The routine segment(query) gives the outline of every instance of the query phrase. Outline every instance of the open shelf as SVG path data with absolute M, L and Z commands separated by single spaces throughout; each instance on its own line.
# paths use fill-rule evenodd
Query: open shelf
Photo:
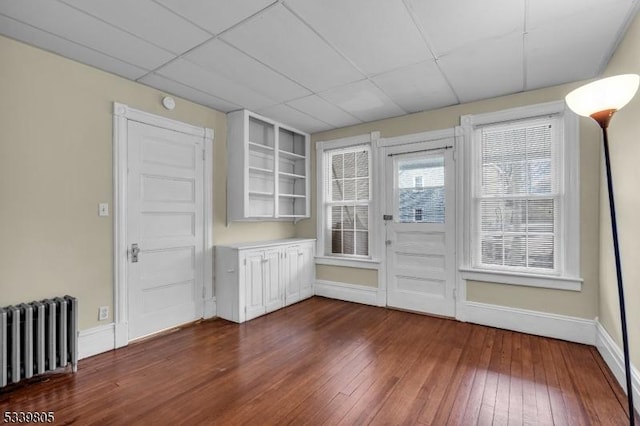
M 279 150 L 279 154 L 288 157 L 298 159 L 305 159 L 307 158 L 303 155 L 298 154 L 290 152 L 283 150 Z
M 248 144 L 251 149 L 257 149 L 267 151 L 274 151 L 274 148 L 270 146 L 261 144 L 259 143 L 249 141 Z
M 292 220 L 309 216 L 309 135 L 246 110 L 232 112 L 228 114 L 228 169 L 227 182 L 228 204 L 228 220 L 257 220 L 286 218 Z
M 274 170 L 272 170 L 256 167 L 249 167 L 249 171 L 253 173 L 268 174 L 270 174 L 269 175 L 274 173 Z
M 286 177 L 298 179 L 306 179 L 306 176 L 302 175 L 294 174 L 293 173 L 279 172 L 279 176 L 287 178 Z
M 291 194 L 281 194 L 283 193 L 279 194 L 279 197 L 290 198 L 303 198 L 307 197 L 305 195 Z

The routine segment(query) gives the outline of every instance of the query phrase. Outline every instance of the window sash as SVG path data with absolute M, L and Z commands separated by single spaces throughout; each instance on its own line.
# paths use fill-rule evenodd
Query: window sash
M 328 256 L 351 258 L 370 258 L 371 248 L 371 224 L 372 206 L 371 186 L 372 182 L 371 169 L 372 165 L 370 145 L 358 145 L 353 147 L 323 151 L 324 180 L 323 185 L 323 211 L 325 216 L 324 225 L 325 242 L 324 253 Z M 352 208 L 354 212 L 353 226 L 348 228 L 333 229 L 333 211 L 334 207 Z M 356 224 L 356 211 L 358 207 L 367 207 L 367 229 L 358 228 Z M 334 176 L 333 170 L 334 156 L 343 155 L 341 168 L 338 172 L 339 177 Z M 345 167 L 345 155 L 354 153 L 353 171 L 348 173 Z M 352 182 L 353 191 L 352 196 L 346 197 L 351 199 L 344 199 L 348 192 L 346 187 L 348 182 Z M 334 200 L 334 187 L 342 190 L 341 196 L 342 200 Z M 362 188 L 361 184 L 366 179 L 367 188 L 366 196 L 362 198 Z M 366 165 L 358 157 L 358 153 L 366 153 Z M 351 244 L 347 247 L 352 248 L 353 254 L 344 252 L 346 248 L 345 244 Z M 366 244 L 366 254 L 357 254 L 363 251 L 360 244 Z M 344 227 L 345 220 L 341 218 L 340 222 Z M 337 251 L 337 244 L 341 246 Z M 366 173 L 363 172 L 366 167 Z
M 555 117 L 519 120 L 515 122 L 499 124 L 491 124 L 477 128 L 475 132 L 477 143 L 473 162 L 475 182 L 472 192 L 473 221 L 472 226 L 472 238 L 476 240 L 472 254 L 472 261 L 475 266 L 484 269 L 543 274 L 557 274 L 560 270 L 560 255 L 562 247 L 560 222 L 562 207 L 559 149 L 559 120 Z M 485 147 L 484 133 L 496 135 L 505 134 L 510 131 L 533 128 L 539 126 L 550 126 L 550 143 L 548 155 L 539 155 L 534 159 L 530 158 L 528 142 L 525 135 L 523 155 L 519 157 L 516 153 L 497 150 L 487 153 Z M 482 201 L 490 201 L 499 205 L 510 201 L 524 203 L 525 207 L 524 221 L 508 224 L 515 227 L 522 226 L 521 230 L 504 229 L 505 224 L 504 215 L 510 213 L 501 210 L 499 224 L 504 228 L 497 230 L 483 230 Z M 499 166 L 510 165 L 523 165 L 525 179 L 515 183 L 520 185 L 517 192 L 503 191 L 499 178 L 492 188 L 488 188 L 483 178 L 486 168 L 493 165 Z M 552 231 L 538 232 L 529 230 L 531 223 L 529 215 L 530 202 L 538 202 L 542 200 L 552 200 L 553 210 Z M 549 186 L 544 193 L 531 192 L 530 173 L 529 165 L 539 161 L 550 162 L 549 171 Z M 532 266 L 531 238 L 552 239 L 551 248 L 541 242 L 542 250 L 552 249 L 552 268 Z M 497 258 L 500 262 L 489 262 L 493 259 L 484 257 L 483 247 L 487 248 L 498 241 L 502 242 L 496 246 L 503 251 Z M 524 265 L 509 265 L 513 257 L 518 258 L 524 258 Z M 520 246 L 510 251 L 507 247 L 507 242 L 520 242 Z M 485 162 L 492 155 L 499 161 Z M 509 189 L 515 187 L 507 182 Z M 510 142 L 502 142 L 505 146 Z M 519 240 L 523 238 L 524 244 Z

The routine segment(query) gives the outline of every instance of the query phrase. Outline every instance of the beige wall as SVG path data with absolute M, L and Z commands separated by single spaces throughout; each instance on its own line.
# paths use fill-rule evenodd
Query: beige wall
M 585 119 L 580 121 L 581 148 L 580 152 L 581 174 L 581 275 L 585 279 L 582 292 L 564 291 L 489 283 L 468 282 L 468 300 L 592 319 L 596 317 L 598 308 L 599 206 L 599 132 Z M 335 139 L 380 131 L 382 138 L 448 128 L 458 125 L 461 115 L 482 113 L 545 102 L 562 100 L 567 93 L 580 84 L 575 83 L 501 97 L 383 120 L 312 135 L 312 142 Z M 377 286 L 377 277 L 368 270 L 355 269 L 346 274 L 340 269 L 326 266 L 320 269 L 322 276 L 331 276 L 337 281 Z M 296 230 L 297 236 L 316 237 L 316 222 L 313 218 L 299 223 Z M 312 204 L 315 202 L 315 181 L 312 185 Z M 315 203 L 312 209 L 312 214 L 316 213 Z
M 637 186 L 640 181 L 640 168 L 638 164 L 640 160 L 640 95 L 636 94 L 633 100 L 613 117 L 608 130 L 616 206 L 626 304 L 631 356 L 632 361 L 636 368 L 640 367 L 640 310 L 637 305 L 640 300 L 640 224 L 638 220 L 640 209 L 640 191 Z M 606 181 L 603 173 L 601 182 L 600 259 L 600 277 L 599 310 L 600 322 L 622 348 L 617 286 Z M 637 17 L 629 29 L 625 38 L 612 58 L 605 72 L 605 76 L 629 73 L 640 74 L 640 17 Z
M 98 325 L 97 316 L 99 306 L 107 305 L 113 314 L 112 217 L 97 217 L 98 202 L 109 202 L 112 209 L 112 102 L 116 101 L 146 111 L 215 130 L 214 152 L 214 240 L 216 244 L 243 241 L 281 238 L 294 236 L 294 226 L 289 223 L 235 223 L 225 228 L 226 118 L 223 113 L 179 99 L 175 111 L 169 112 L 160 106 L 161 92 L 0 36 L 0 306 L 53 296 L 68 294 L 79 297 L 81 330 Z

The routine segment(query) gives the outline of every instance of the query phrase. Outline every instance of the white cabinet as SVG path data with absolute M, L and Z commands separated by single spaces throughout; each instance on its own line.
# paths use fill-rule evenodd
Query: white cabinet
M 312 296 L 315 275 L 314 262 L 315 239 L 288 239 L 283 240 L 258 243 L 247 243 L 225 246 L 217 246 L 215 250 L 215 280 L 217 311 L 219 317 L 240 323 L 254 318 Z
M 227 215 L 229 221 L 246 220 L 275 219 L 296 220 L 309 217 L 310 202 L 309 197 L 309 135 L 302 132 L 246 110 L 228 113 L 228 136 L 227 140 L 228 160 L 227 185 L 228 210 Z
M 284 253 L 283 266 L 284 295 L 286 304 L 290 304 L 309 297 L 312 295 L 312 282 L 315 276 L 314 267 L 313 251 L 314 249 L 313 245 L 307 244 L 301 244 L 287 247 Z

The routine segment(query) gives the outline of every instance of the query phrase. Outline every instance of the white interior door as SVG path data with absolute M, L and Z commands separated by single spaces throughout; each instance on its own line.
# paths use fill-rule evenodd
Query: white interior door
M 386 233 L 387 289 L 387 306 L 436 315 L 455 316 L 454 290 L 455 286 L 455 218 L 454 169 L 452 151 L 453 140 L 442 140 L 387 148 L 386 171 L 386 191 L 387 197 L 385 211 L 394 217 L 385 222 Z
M 129 341 L 134 339 L 201 318 L 203 308 L 203 138 L 136 122 L 128 121 L 128 131 L 127 246 L 129 250 L 127 276 L 129 332 Z M 132 244 L 136 244 L 139 250 L 136 260 Z

